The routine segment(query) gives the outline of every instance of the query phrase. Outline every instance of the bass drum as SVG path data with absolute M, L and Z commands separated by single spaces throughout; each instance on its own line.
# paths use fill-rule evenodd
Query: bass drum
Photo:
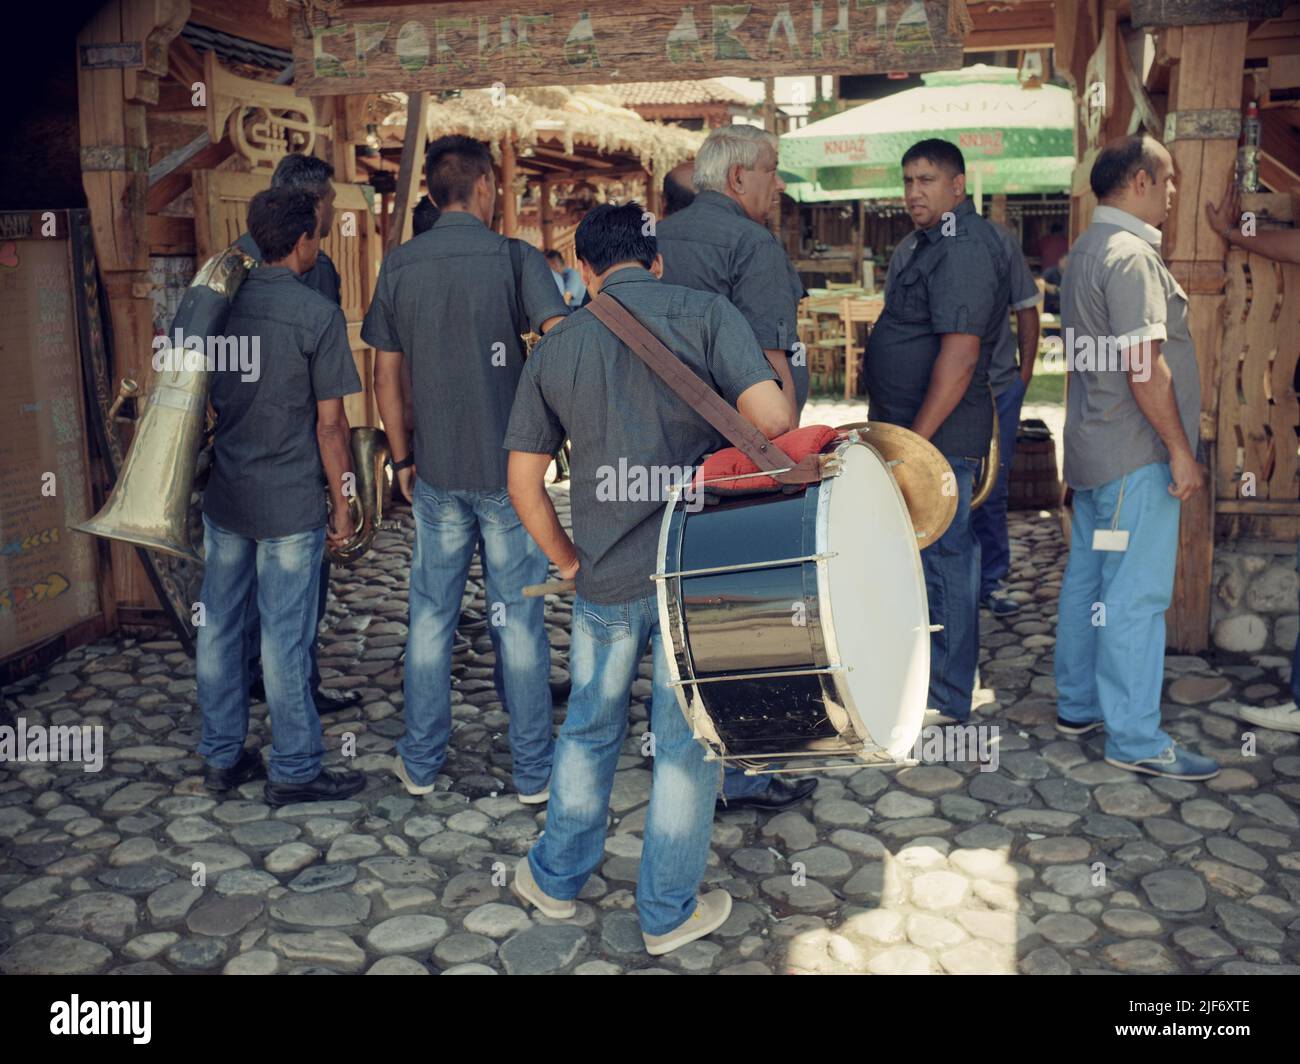
M 895 763 L 909 756 L 920 733 L 928 696 L 930 635 L 927 598 L 916 537 L 907 507 L 885 460 L 870 445 L 850 439 L 836 450 L 830 468 L 839 472 L 794 494 L 778 492 L 734 498 L 692 509 L 681 495 L 668 502 L 661 527 L 656 578 L 661 628 L 671 643 L 670 669 L 679 704 L 696 734 L 718 758 L 760 771 L 788 761 L 792 772 L 843 766 L 847 757 L 871 763 Z

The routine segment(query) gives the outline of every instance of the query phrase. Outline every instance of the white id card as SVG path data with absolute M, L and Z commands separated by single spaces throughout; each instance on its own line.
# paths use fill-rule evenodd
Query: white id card
M 1098 529 L 1094 531 L 1092 549 L 1098 551 L 1126 552 L 1128 546 L 1129 530 Z

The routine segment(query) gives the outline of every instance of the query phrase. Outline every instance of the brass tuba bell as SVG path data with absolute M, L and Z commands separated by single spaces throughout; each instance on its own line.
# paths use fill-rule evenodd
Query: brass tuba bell
M 154 380 L 123 466 L 104 506 L 93 518 L 73 526 L 75 530 L 156 550 L 195 561 L 202 561 L 190 540 L 189 518 L 196 465 L 205 422 L 210 376 L 204 350 L 168 346 L 154 353 Z M 174 334 L 204 339 L 222 331 L 235 292 L 256 262 L 239 248 L 232 247 L 208 260 L 195 276 L 176 315 Z
M 384 499 L 391 490 L 390 452 L 385 433 L 377 428 L 364 426 L 352 428 L 350 438 L 356 492 L 349 497 L 349 504 L 356 531 L 340 548 L 326 548 L 331 561 L 342 564 L 351 564 L 364 555 L 369 549 L 382 521 Z

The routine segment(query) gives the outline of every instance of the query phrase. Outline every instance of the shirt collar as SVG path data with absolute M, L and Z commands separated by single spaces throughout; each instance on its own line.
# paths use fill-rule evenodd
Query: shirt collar
M 742 217 L 748 217 L 740 205 L 734 200 L 720 192 L 713 190 L 704 190 L 697 194 L 696 201 L 722 208 Z
M 452 210 L 443 212 L 434 224 L 434 228 L 450 226 L 476 226 L 482 228 L 486 228 L 481 219 L 465 211 Z
M 943 234 L 944 220 L 941 215 L 940 220 L 930 227 L 922 231 L 933 245 Z M 956 205 L 953 211 L 954 215 L 959 217 L 974 214 L 974 204 L 969 198 L 965 198 Z
M 258 278 L 264 281 L 282 280 L 288 278 L 295 280 L 301 280 L 303 275 L 297 274 L 286 266 L 269 266 L 259 265 L 256 269 L 250 272 L 249 276 Z
M 653 281 L 657 279 L 648 270 L 638 265 L 621 268 L 607 278 L 602 285 L 602 290 L 612 284 L 641 281 Z
M 1093 211 L 1092 224 L 1106 224 L 1120 227 L 1140 237 L 1159 251 L 1162 243 L 1162 234 L 1160 230 L 1143 221 L 1134 215 L 1122 209 L 1106 205 L 1098 205 Z

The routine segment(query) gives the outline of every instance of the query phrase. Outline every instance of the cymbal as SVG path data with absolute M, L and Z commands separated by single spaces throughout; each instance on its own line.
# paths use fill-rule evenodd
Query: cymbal
M 950 525 L 956 513 L 958 502 L 955 477 L 950 465 L 939 450 L 925 438 L 902 427 L 881 422 L 856 422 L 837 426 L 839 432 L 856 431 L 861 439 L 875 448 L 887 462 L 904 498 L 916 533 L 918 549 L 923 549 L 939 539 Z

